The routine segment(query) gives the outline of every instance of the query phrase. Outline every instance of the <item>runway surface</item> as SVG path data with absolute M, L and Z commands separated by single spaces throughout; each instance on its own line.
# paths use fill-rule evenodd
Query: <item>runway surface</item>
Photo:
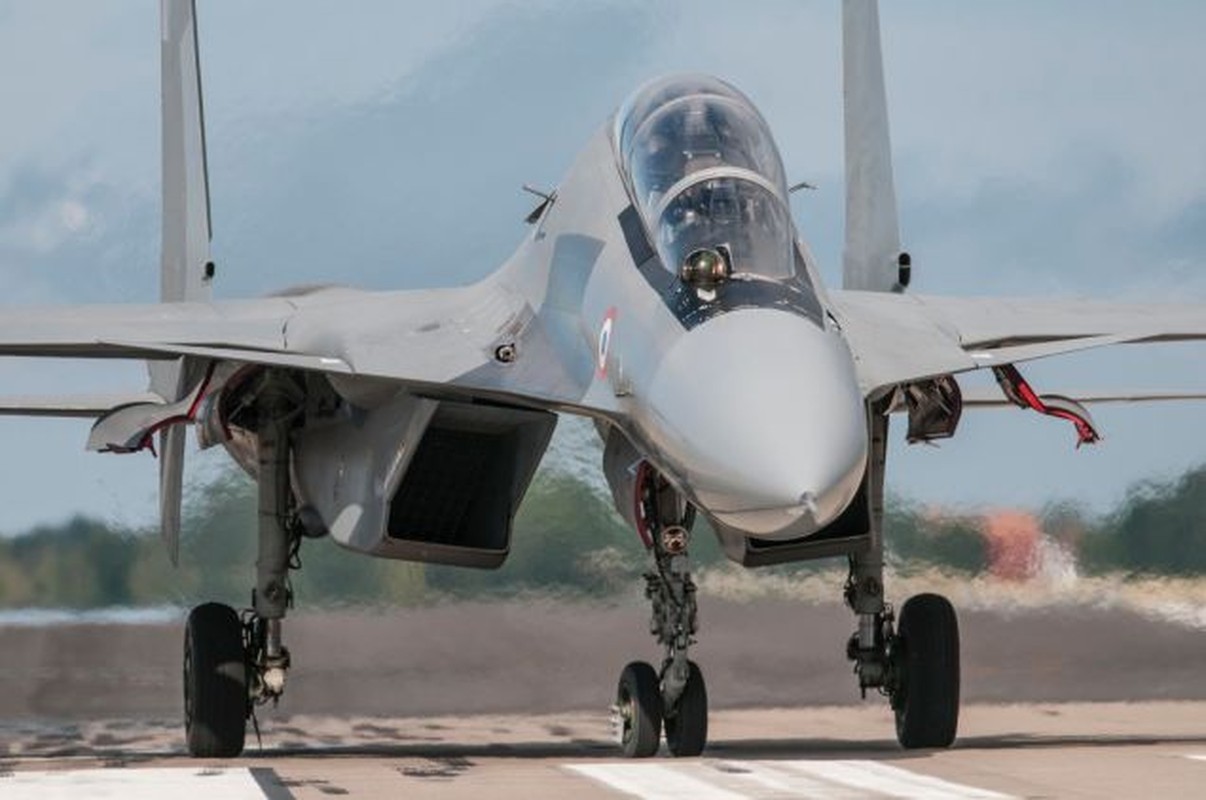
M 616 759 L 605 712 L 548 715 L 347 719 L 308 715 L 264 724 L 264 747 L 229 761 L 195 761 L 180 755 L 182 740 L 176 725 L 103 721 L 79 725 L 76 747 L 35 739 L 0 761 L 0 796 L 8 800 L 93 797 L 186 799 L 381 797 L 432 798 L 615 798 L 734 800 L 741 798 L 998 798 L 1206 797 L 1206 702 L 1149 702 L 1138 704 L 1040 704 L 966 707 L 959 743 L 949 751 L 901 752 L 892 737 L 891 717 L 880 702 L 865 708 L 720 710 L 712 718 L 712 741 L 704 758 L 680 760 L 663 757 L 636 762 Z
M 0 628 L 0 798 L 95 797 L 331 798 L 342 797 L 606 798 L 967 797 L 1206 797 L 1206 633 L 1121 609 L 1063 606 L 1049 611 L 963 612 L 965 709 L 955 749 L 904 753 L 895 743 L 890 713 L 881 697 L 860 701 L 841 648 L 853 621 L 842 607 L 785 601 L 731 602 L 704 599 L 704 640 L 696 652 L 707 676 L 713 709 L 709 747 L 703 759 L 616 760 L 607 710 L 617 673 L 627 659 L 657 654 L 644 632 L 645 608 L 635 603 L 590 607 L 552 602 L 459 605 L 374 615 L 348 613 L 297 615 L 286 632 L 297 663 L 284 703 L 261 714 L 262 748 L 251 732 L 246 756 L 223 762 L 185 759 L 178 706 L 180 630 L 174 625 L 74 625 Z

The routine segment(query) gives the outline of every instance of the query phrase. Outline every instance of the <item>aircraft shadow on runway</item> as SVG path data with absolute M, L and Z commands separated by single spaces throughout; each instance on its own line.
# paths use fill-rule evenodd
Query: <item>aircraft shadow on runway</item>
M 354 742 L 327 735 L 308 741 L 301 737 L 281 740 L 279 729 L 273 733 L 279 743 L 261 749 L 252 742 L 239 761 L 250 763 L 278 758 L 345 759 L 362 757 L 425 760 L 413 777 L 453 777 L 474 766 L 473 759 L 611 759 L 619 757 L 615 745 L 602 739 L 571 738 L 564 741 L 538 741 L 485 744 L 449 742 L 437 736 L 404 733 L 384 726 L 377 732 L 391 741 L 365 742 L 362 728 Z M 903 761 L 929 757 L 934 750 L 903 751 L 893 739 L 869 740 L 802 738 L 716 740 L 709 743 L 705 756 L 730 760 L 772 760 L 822 758 Z M 42 737 L 24 748 L 18 759 L 0 757 L 0 775 L 12 770 L 18 760 L 27 767 L 31 760 L 81 759 L 95 758 L 100 766 L 122 767 L 186 757 L 182 743 L 174 742 L 162 748 L 163 740 L 140 736 L 120 738 L 105 734 L 89 740 L 67 733 Z M 1040 735 L 1017 732 L 961 737 L 953 747 L 962 751 L 1173 745 L 1190 747 L 1206 745 L 1206 735 Z

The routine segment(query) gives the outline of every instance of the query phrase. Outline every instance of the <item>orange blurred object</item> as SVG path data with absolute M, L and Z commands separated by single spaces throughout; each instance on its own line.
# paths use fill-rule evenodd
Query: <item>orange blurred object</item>
M 983 531 L 988 547 L 988 571 L 992 576 L 1008 580 L 1023 580 L 1033 577 L 1039 569 L 1039 546 L 1041 531 L 1037 516 L 1023 511 L 1008 510 L 987 513 L 983 518 Z

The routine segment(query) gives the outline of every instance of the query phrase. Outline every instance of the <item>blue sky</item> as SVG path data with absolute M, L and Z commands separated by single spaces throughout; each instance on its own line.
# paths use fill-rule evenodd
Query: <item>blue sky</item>
M 290 284 L 329 280 L 374 288 L 424 287 L 475 280 L 503 260 L 525 232 L 520 221 L 531 205 L 520 184 L 554 186 L 583 142 L 635 86 L 659 73 L 698 69 L 729 79 L 753 98 L 774 128 L 791 180 L 810 180 L 821 190 L 796 197 L 796 220 L 832 280 L 840 260 L 842 198 L 838 2 L 596 1 L 553 3 L 261 0 L 255 4 L 202 3 L 199 12 L 209 134 L 218 295 L 253 296 Z M 1206 6 L 1199 3 L 1063 2 L 886 2 L 882 19 L 904 241 L 914 257 L 915 292 L 1206 300 L 1206 119 L 1199 79 L 1206 71 Z M 0 285 L 5 305 L 145 301 L 155 298 L 158 250 L 158 3 L 147 0 L 17 2 L 0 1 Z M 907 447 L 894 435 L 888 484 L 919 501 L 1034 506 L 1062 497 L 1105 509 L 1138 479 L 1171 476 L 1206 459 L 1206 403 L 1094 409 L 1106 441 L 1076 452 L 1070 428 L 1016 411 L 968 413 L 957 439 L 937 448 Z M 1 532 L 83 511 L 120 521 L 148 522 L 154 513 L 155 463 L 149 458 L 84 455 L 87 423 L 0 419 L 7 461 Z M 1206 388 L 1206 347 L 1179 345 L 1088 354 L 1031 366 L 1026 375 L 1043 390 L 1106 388 Z M 140 389 L 144 377 L 139 365 L 32 363 L 0 358 L 0 392 Z M 209 457 L 193 460 L 194 471 L 213 467 Z

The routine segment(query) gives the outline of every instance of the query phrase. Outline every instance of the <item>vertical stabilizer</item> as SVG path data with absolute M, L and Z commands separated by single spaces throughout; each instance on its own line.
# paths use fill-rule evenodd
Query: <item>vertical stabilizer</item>
M 205 138 L 197 32 L 193 0 L 162 0 L 162 119 L 162 212 L 161 301 L 208 301 L 211 296 L 210 238 L 211 231 Z
M 843 259 L 843 288 L 877 291 L 902 291 L 908 281 L 908 256 L 902 255 L 893 177 L 886 95 L 882 58 L 877 0 L 843 0 L 843 73 L 846 197 L 845 239 Z
M 162 207 L 161 300 L 165 302 L 209 302 L 213 269 L 210 259 L 211 232 L 202 94 L 194 0 L 161 0 L 161 83 Z M 184 428 L 176 424 L 161 432 L 159 441 L 161 533 L 173 564 L 178 561 L 185 434 Z M 148 362 L 152 390 L 171 402 L 181 399 L 194 385 L 199 366 L 182 359 L 175 361 Z

